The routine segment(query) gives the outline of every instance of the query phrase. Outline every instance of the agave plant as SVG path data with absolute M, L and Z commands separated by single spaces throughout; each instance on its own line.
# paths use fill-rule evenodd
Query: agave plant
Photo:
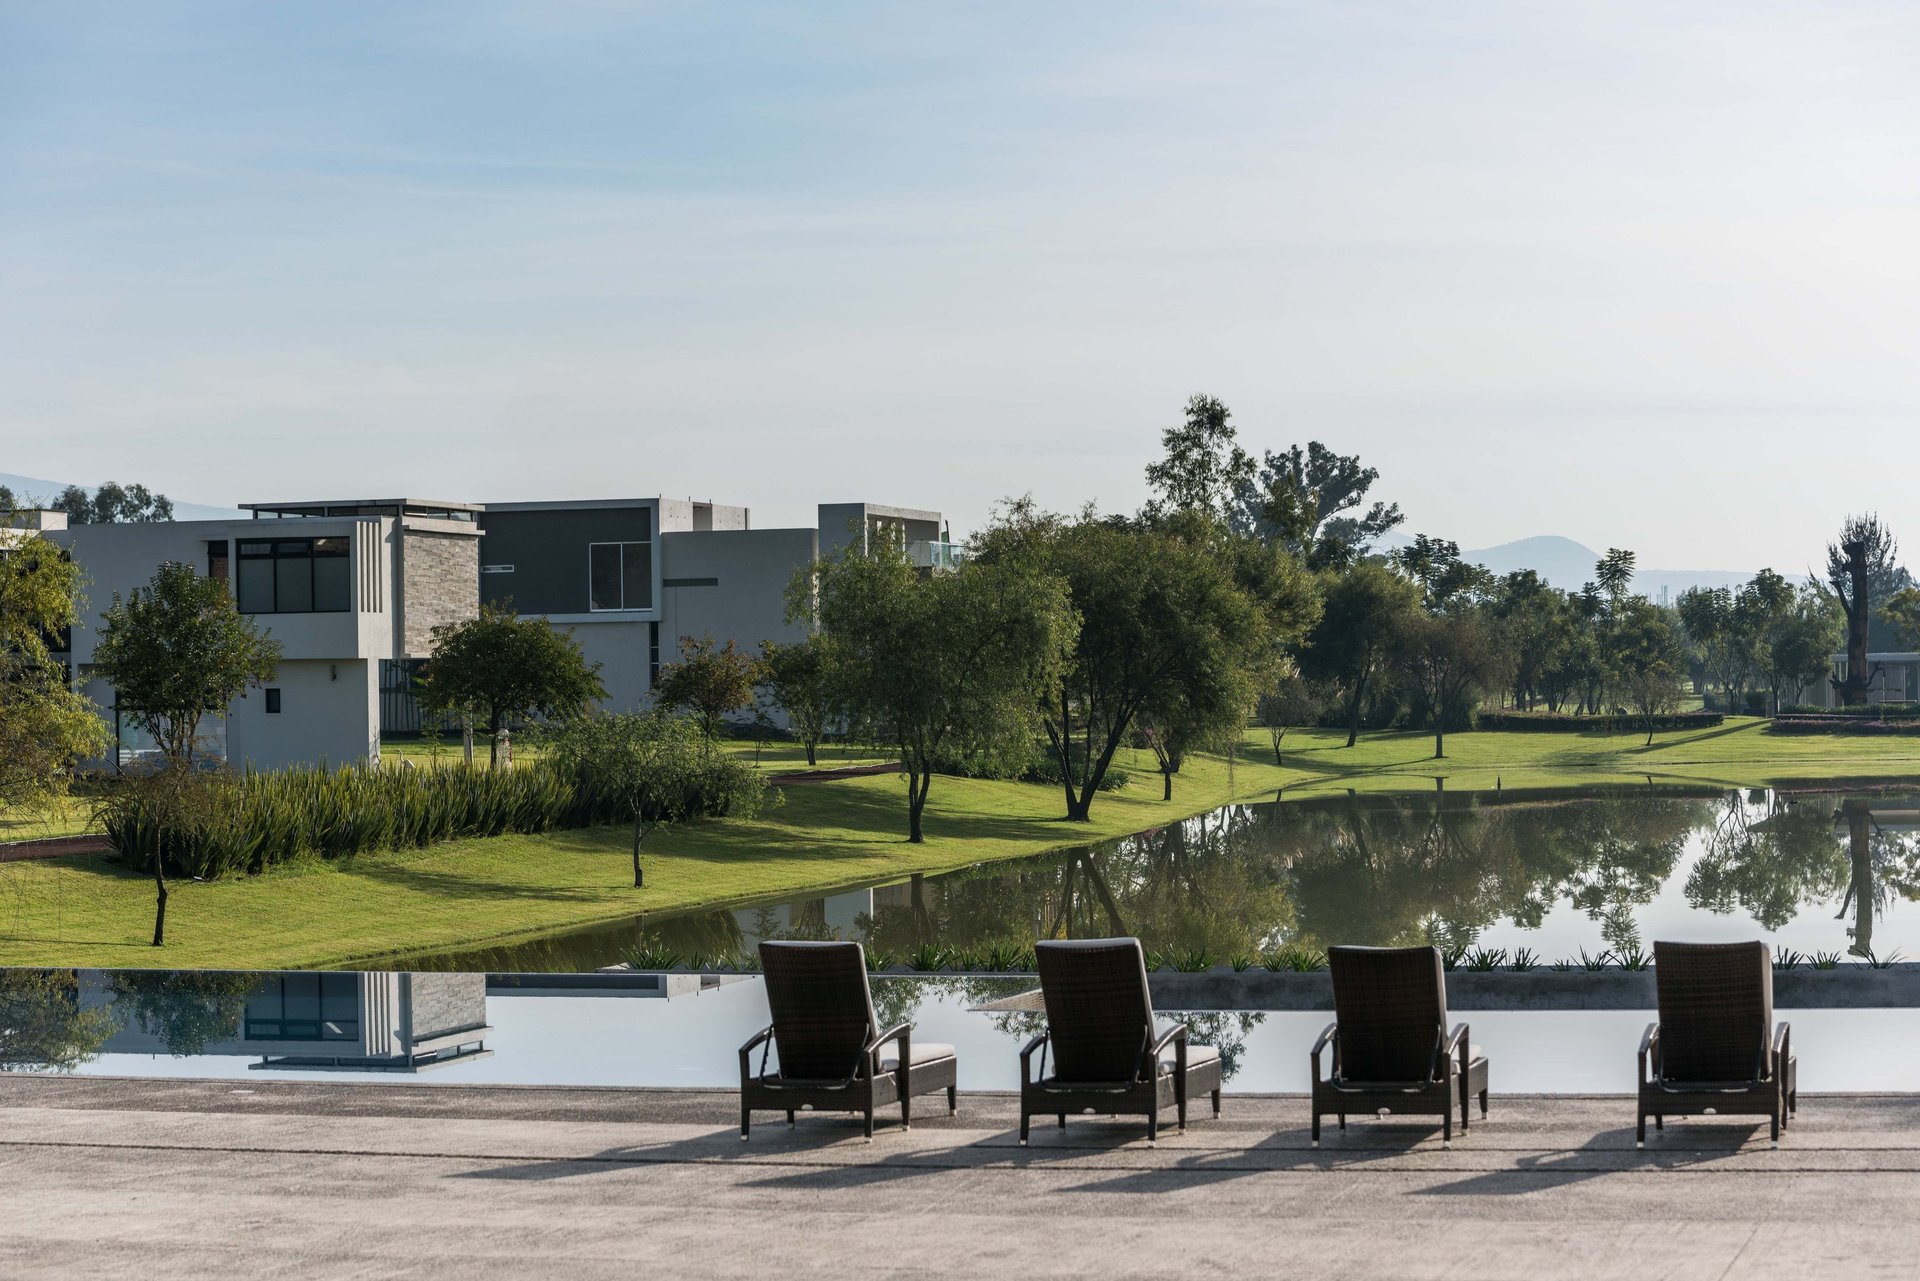
M 1591 956 L 1581 947 L 1579 954 L 1578 962 L 1581 968 L 1588 971 L 1597 971 L 1606 969 L 1613 960 L 1613 955 L 1611 951 L 1603 950 L 1596 956 Z
M 1492 971 L 1501 967 L 1507 961 L 1507 952 L 1503 949 L 1491 949 L 1480 947 L 1464 954 L 1463 959 L 1465 968 L 1470 971 Z
M 1840 953 L 1832 951 L 1820 951 L 1816 950 L 1813 954 L 1811 963 L 1813 968 L 1817 970 L 1833 970 L 1839 968 L 1842 959 Z
M 1539 957 L 1529 949 L 1521 947 L 1515 949 L 1511 962 L 1511 968 L 1518 972 L 1527 972 L 1536 968 L 1539 963 Z
M 1773 964 L 1774 970 L 1789 971 L 1794 969 L 1805 962 L 1807 958 L 1802 954 L 1790 948 L 1783 948 L 1774 955 Z
M 1885 957 L 1877 956 L 1870 948 L 1865 951 L 1862 963 L 1872 969 L 1887 969 L 1900 962 L 1902 955 L 1898 949 Z
M 1623 949 L 1615 954 L 1615 959 L 1623 970 L 1632 971 L 1644 971 L 1652 966 L 1652 955 L 1637 945 L 1634 945 Z

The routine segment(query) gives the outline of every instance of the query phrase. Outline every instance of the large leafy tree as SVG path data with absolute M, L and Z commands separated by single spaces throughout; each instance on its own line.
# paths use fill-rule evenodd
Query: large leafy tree
M 1366 702 L 1394 657 L 1402 626 L 1418 608 L 1419 586 L 1398 574 L 1380 560 L 1370 558 L 1359 561 L 1332 578 L 1325 589 L 1323 614 L 1308 636 L 1301 655 L 1302 673 L 1335 689 L 1348 732 L 1347 747 L 1356 743 Z
M 681 661 L 662 667 L 652 693 L 658 706 L 688 710 L 696 717 L 705 743 L 710 747 L 727 715 L 752 705 L 761 672 L 760 660 L 738 648 L 733 638 L 718 644 L 710 634 L 698 638 L 684 637 L 680 640 Z
M 1079 626 L 1070 658 L 1045 696 L 1043 718 L 1049 745 L 1061 764 L 1068 819 L 1083 822 L 1116 753 L 1145 715 L 1219 723 L 1225 708 L 1237 705 L 1241 726 L 1250 710 L 1255 677 L 1271 659 L 1269 610 L 1236 581 L 1231 559 L 1204 528 L 1082 513 L 1077 519 L 1041 513 L 1024 502 L 1013 505 L 979 541 L 979 558 L 989 563 L 1025 564 L 1065 579 Z
M 79 570 L 58 548 L 34 531 L 14 527 L 12 508 L 0 500 L 0 810 L 62 793 L 77 761 L 105 746 L 105 727 L 89 702 L 68 686 L 63 668 L 50 657 L 50 641 L 75 622 L 80 582 Z
M 1396 660 L 1401 677 L 1414 697 L 1415 706 L 1422 709 L 1434 738 L 1434 758 L 1444 758 L 1445 733 L 1449 725 L 1466 726 L 1480 698 L 1503 684 L 1513 667 L 1500 630 L 1490 624 L 1482 607 L 1461 605 L 1439 611 L 1411 613 L 1402 620 L 1396 640 Z
M 1557 710 L 1566 655 L 1574 640 L 1574 619 L 1565 595 L 1544 581 L 1533 569 L 1510 572 L 1494 585 L 1489 605 L 1490 615 L 1505 634 L 1512 661 L 1511 684 L 1515 704 L 1530 712 L 1538 699 L 1545 698 L 1552 709 Z
M 831 681 L 826 642 L 814 633 L 795 643 L 763 642 L 758 684 L 765 699 L 786 714 L 792 734 L 801 742 L 809 766 L 817 765 L 817 749 L 840 712 Z
M 1826 585 L 1847 621 L 1846 675 L 1832 679 L 1844 705 L 1862 705 L 1867 701 L 1872 675 L 1868 661 L 1870 628 L 1873 620 L 1872 602 L 1882 594 L 1877 588 L 1889 585 L 1897 571 L 1897 544 L 1889 528 L 1874 514 L 1850 517 L 1844 522 L 1838 538 L 1828 546 Z
M 1188 400 L 1182 423 L 1163 432 L 1163 457 L 1146 468 L 1146 478 L 1154 496 L 1148 505 L 1148 516 L 1158 517 L 1176 513 L 1198 513 L 1224 520 L 1233 495 L 1253 477 L 1253 460 L 1238 446 L 1228 407 L 1214 397 L 1199 393 Z
M 1673 711 L 1682 695 L 1686 653 L 1668 612 L 1638 596 L 1625 599 L 1611 621 L 1613 649 L 1612 685 L 1623 693 L 1647 730 L 1647 744 L 1652 745 L 1658 717 Z
M 1739 603 L 1729 588 L 1694 587 L 1682 592 L 1674 605 L 1693 659 L 1724 690 L 1729 713 L 1740 711 L 1740 694 L 1755 665 L 1755 652 L 1758 642 L 1760 602 L 1756 597 Z
M 116 594 L 103 614 L 94 656 L 95 671 L 113 686 L 119 710 L 149 732 L 170 764 L 191 762 L 203 717 L 225 717 L 229 704 L 247 688 L 272 679 L 281 658 L 281 646 L 248 617 L 237 612 L 225 582 L 199 575 L 189 566 L 171 561 L 162 565 L 146 587 L 137 588 L 124 599 Z
M 1267 452 L 1254 477 L 1237 486 L 1232 511 L 1234 527 L 1269 541 L 1280 541 L 1314 569 L 1342 569 L 1370 552 L 1375 541 L 1404 521 L 1398 505 L 1378 501 L 1366 506 L 1367 495 L 1378 478 L 1378 469 L 1363 466 L 1356 455 L 1343 455 L 1315 440 L 1303 447 L 1296 444 L 1278 453 Z
M 477 618 L 434 628 L 431 634 L 432 654 L 419 677 L 418 698 L 423 708 L 434 714 L 457 715 L 483 721 L 491 735 L 490 763 L 499 763 L 499 731 L 514 720 L 537 716 L 561 720 L 581 713 L 606 695 L 598 663 L 588 663 L 571 632 L 557 632 L 541 618 L 517 616 L 504 601 L 483 606 Z
M 922 574 L 897 547 L 878 540 L 865 552 L 852 545 L 798 575 L 789 590 L 789 609 L 797 617 L 816 615 L 839 703 L 898 749 L 908 784 L 908 840 L 924 840 L 923 815 L 937 763 L 973 753 L 996 754 L 1032 743 L 1042 693 L 1055 685 L 1073 635 L 1073 613 L 1064 582 L 1027 564 L 973 560 L 952 573 Z

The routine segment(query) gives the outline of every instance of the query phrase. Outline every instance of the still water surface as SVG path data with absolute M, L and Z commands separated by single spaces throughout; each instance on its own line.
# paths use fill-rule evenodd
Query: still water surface
M 1703 941 L 1762 938 L 1807 957 L 1920 956 L 1920 783 L 1849 791 L 1632 788 L 1601 794 L 1518 792 L 1319 797 L 1232 806 L 1151 832 L 1068 852 L 746 908 L 648 917 L 503 948 L 404 957 L 409 969 L 578 972 L 614 964 L 728 963 L 767 938 L 846 938 L 902 962 L 926 946 L 981 952 L 996 945 L 1025 948 L 1036 938 L 1134 935 L 1167 958 L 1198 953 L 1221 963 L 1293 944 L 1434 942 L 1446 949 L 1526 950 L 1543 962 L 1650 948 L 1654 939 Z
M 239 974 L 0 970 L 0 1070 L 228 1080 L 237 1095 L 273 1080 L 350 1080 L 392 1084 L 737 1087 L 737 1048 L 768 1021 L 765 993 L 758 977 L 662 976 L 656 987 L 597 993 L 572 983 L 534 991 L 477 974 L 423 973 Z M 1491 1056 L 1496 1093 L 1631 1093 L 1635 1051 L 1649 1014 L 1635 1011 L 1455 1012 Z M 1042 1023 L 1039 1015 L 978 1008 L 1031 985 L 1031 979 L 886 978 L 873 981 L 881 1022 L 911 1021 L 917 1040 L 955 1044 L 963 1090 L 1016 1090 L 1019 1048 Z M 1790 1010 L 1803 1087 L 1811 1091 L 1913 1090 L 1912 1063 L 1920 1058 L 1920 1010 Z M 1330 1016 L 1319 1012 L 1184 1013 L 1197 1041 L 1222 1047 L 1231 1092 L 1303 1092 L 1308 1086 L 1307 1048 Z

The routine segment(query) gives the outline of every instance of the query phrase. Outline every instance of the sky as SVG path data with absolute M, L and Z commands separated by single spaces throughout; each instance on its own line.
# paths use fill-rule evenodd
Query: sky
M 1131 511 L 1146 497 L 1142 471 L 1192 393 L 1220 396 L 1253 452 L 1318 438 L 1375 466 L 1408 526 L 1475 548 L 1539 533 L 1638 550 L 1643 566 L 1804 569 L 1848 512 L 1874 508 L 1920 549 L 1920 5 L 1898 3 L 1139 3 L 792 4 L 505 0 L 389 4 L 16 1 L 0 10 L 0 471 L 92 483 L 113 477 L 202 503 L 407 495 L 487 501 L 666 494 L 750 505 L 757 527 L 811 523 L 815 502 L 858 500 L 937 508 L 963 533 L 1007 496 Z

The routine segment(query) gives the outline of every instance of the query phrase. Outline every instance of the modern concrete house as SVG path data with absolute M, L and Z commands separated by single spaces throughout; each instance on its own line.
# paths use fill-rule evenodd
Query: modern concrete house
M 890 537 L 923 565 L 951 565 L 954 556 L 939 513 L 861 503 L 820 505 L 815 527 L 755 530 L 745 507 L 659 497 L 486 505 L 480 560 L 481 598 L 572 632 L 589 660 L 600 663 L 611 710 L 630 710 L 643 706 L 663 664 L 677 661 L 681 638 L 713 637 L 756 653 L 765 640 L 798 640 L 808 628 L 786 617 L 786 589 L 797 571 L 850 542 Z
M 200 751 L 238 766 L 269 768 L 299 763 L 377 761 L 382 723 L 382 679 L 427 653 L 432 626 L 472 617 L 478 610 L 478 506 L 393 499 L 387 502 L 252 506 L 253 519 L 88 525 L 45 531 L 82 567 L 87 581 L 85 605 L 65 655 L 73 680 L 106 713 L 114 733 L 113 758 L 96 764 L 121 764 L 154 748 L 148 737 L 118 711 L 113 689 L 91 671 L 101 614 L 113 600 L 147 584 L 161 564 L 175 561 L 230 584 L 237 605 L 280 643 L 284 654 L 274 681 L 233 701 L 224 717 L 207 717 Z
M 1920 702 L 1920 652 L 1870 652 L 1867 657 L 1869 676 L 1867 700 L 1869 704 Z M 1799 701 L 1807 704 L 1830 707 L 1839 705 L 1839 696 L 1830 681 L 1821 681 L 1802 689 Z M 1847 670 L 1847 655 L 1841 652 L 1832 655 L 1832 680 L 1844 680 Z
M 477 973 L 422 973 L 279 972 L 262 975 L 247 997 L 238 1024 L 197 1050 L 201 1054 L 259 1057 L 252 1068 L 413 1072 L 489 1056 L 486 975 Z M 103 1044 L 104 1053 L 173 1053 L 162 1034 L 130 1021 Z M 111 1004 L 113 994 L 97 971 L 83 975 L 80 1001 L 83 1008 Z M 193 1000 L 191 993 L 166 999 Z

